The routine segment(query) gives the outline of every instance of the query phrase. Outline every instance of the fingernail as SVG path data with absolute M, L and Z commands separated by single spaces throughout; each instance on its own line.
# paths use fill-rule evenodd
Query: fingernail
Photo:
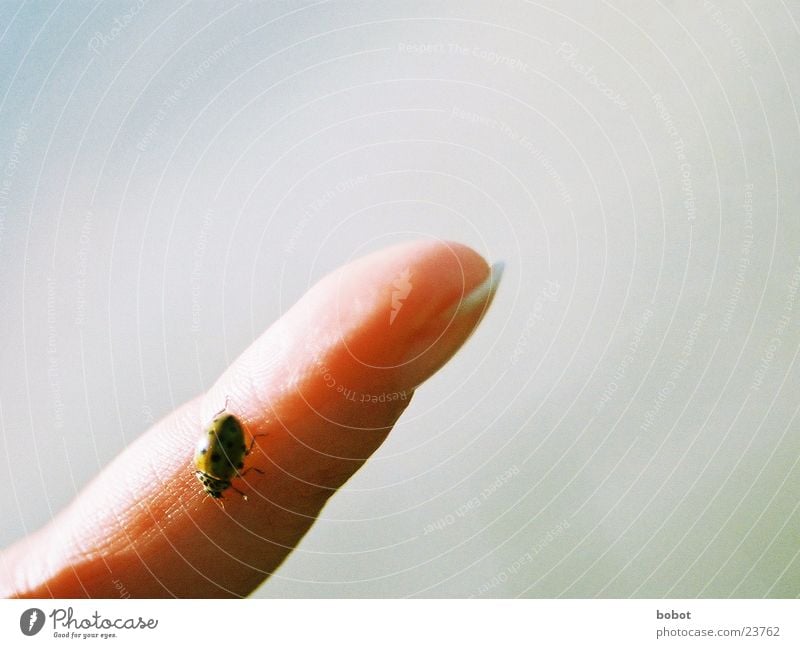
M 415 386 L 427 379 L 447 362 L 467 340 L 480 322 L 490 306 L 499 286 L 505 266 L 502 261 L 492 265 L 485 280 L 455 302 L 446 306 L 443 310 L 423 322 L 410 336 L 403 359 L 407 374 L 406 379 Z
M 463 298 L 455 307 L 452 317 L 456 319 L 467 316 L 478 309 L 482 309 L 481 317 L 489 307 L 497 290 L 505 268 L 505 262 L 497 262 L 490 267 L 490 272 L 486 279 Z

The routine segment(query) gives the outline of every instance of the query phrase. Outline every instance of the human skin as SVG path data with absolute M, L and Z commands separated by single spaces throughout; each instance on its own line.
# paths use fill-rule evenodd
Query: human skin
M 468 247 L 453 242 L 412 242 L 383 250 L 343 266 L 310 289 L 286 314 L 262 334 L 221 376 L 208 392 L 181 406 L 144 433 L 99 474 L 68 507 L 43 528 L 0 553 L 0 594 L 7 597 L 118 598 L 120 585 L 133 597 L 238 597 L 248 595 L 272 574 L 305 535 L 329 499 L 375 451 L 408 405 L 415 389 L 448 361 L 474 330 L 494 296 L 498 278 L 482 257 Z M 248 496 L 246 500 L 230 488 L 219 503 L 206 495 L 194 474 L 193 451 L 206 423 L 227 404 L 227 408 L 246 424 L 247 438 L 256 437 L 253 452 L 245 458 L 249 472 L 233 484 Z

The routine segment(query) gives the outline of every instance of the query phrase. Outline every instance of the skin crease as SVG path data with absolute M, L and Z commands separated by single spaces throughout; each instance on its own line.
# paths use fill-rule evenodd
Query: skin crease
M 374 453 L 408 405 L 415 388 L 439 368 L 456 352 L 475 328 L 492 299 L 496 285 L 487 289 L 490 270 L 483 258 L 466 246 L 449 242 L 413 242 L 382 250 L 346 265 L 319 282 L 232 364 L 208 393 L 178 408 L 132 443 L 47 526 L 0 553 L 0 594 L 9 597 L 118 597 L 120 583 L 132 597 L 232 597 L 248 595 L 276 569 L 306 533 L 331 495 Z M 204 427 L 228 398 L 228 408 L 245 424 L 248 444 L 252 435 L 259 435 L 245 466 L 260 468 L 233 483 L 249 497 L 245 500 L 231 490 L 224 492 L 224 509 L 206 495 L 193 473 L 192 454 Z M 404 275 L 411 287 L 391 323 L 388 319 Z M 372 401 L 384 393 L 386 402 Z

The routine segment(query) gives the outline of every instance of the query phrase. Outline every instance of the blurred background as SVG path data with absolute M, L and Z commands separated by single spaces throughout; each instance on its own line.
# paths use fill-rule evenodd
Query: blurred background
M 421 389 L 380 451 L 331 501 L 300 547 L 256 595 L 266 597 L 790 597 L 800 596 L 800 368 L 800 115 L 800 9 L 796 3 L 662 1 L 380 1 L 158 2 L 112 0 L 101 2 L 0 2 L 0 289 L 2 473 L 0 543 L 7 544 L 48 522 L 115 455 L 158 418 L 211 385 L 221 371 L 321 276 L 349 260 L 393 243 L 417 238 L 458 240 L 507 267 L 494 307 L 462 351 Z

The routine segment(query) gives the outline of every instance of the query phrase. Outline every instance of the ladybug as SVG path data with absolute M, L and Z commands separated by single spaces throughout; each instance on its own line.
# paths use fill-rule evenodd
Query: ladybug
M 225 491 L 230 488 L 236 491 L 246 500 L 248 496 L 232 485 L 232 479 L 243 476 L 251 470 L 263 474 L 263 470 L 253 467 L 243 470 L 246 457 L 250 454 L 257 436 L 267 436 L 262 434 L 252 437 L 249 448 L 246 444 L 244 427 L 241 421 L 232 413 L 227 410 L 227 399 L 226 406 L 214 416 L 197 445 L 194 457 L 195 475 L 203 486 L 205 492 L 216 500 L 222 499 Z

